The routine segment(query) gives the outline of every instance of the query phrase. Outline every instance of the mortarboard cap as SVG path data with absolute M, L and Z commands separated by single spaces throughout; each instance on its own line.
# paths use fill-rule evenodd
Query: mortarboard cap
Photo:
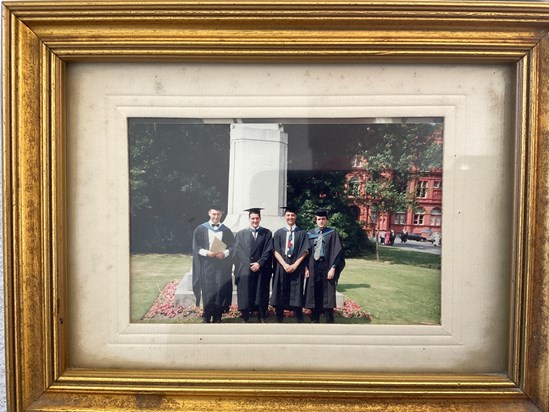
M 319 209 L 315 211 L 315 216 L 322 217 L 328 217 L 328 210 L 324 209 Z
M 257 214 L 261 214 L 261 210 L 265 209 L 263 208 L 259 208 L 259 207 L 257 208 L 250 208 L 243 210 L 245 211 L 249 213 L 249 214 L 253 213 Z
M 291 206 L 284 206 L 279 208 L 283 209 L 286 212 L 294 213 L 297 214 L 298 208 Z

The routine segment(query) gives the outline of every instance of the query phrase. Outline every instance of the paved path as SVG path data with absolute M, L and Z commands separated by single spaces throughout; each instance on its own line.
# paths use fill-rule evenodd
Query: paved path
M 394 243 L 393 247 L 406 250 L 411 250 L 420 252 L 436 254 L 441 255 L 441 247 L 435 247 L 431 242 L 425 241 L 421 242 L 409 240 L 405 243 L 401 243 L 399 238 L 397 238 Z

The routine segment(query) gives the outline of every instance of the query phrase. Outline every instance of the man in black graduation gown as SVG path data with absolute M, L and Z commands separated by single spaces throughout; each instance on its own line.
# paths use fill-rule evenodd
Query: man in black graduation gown
M 221 322 L 222 313 L 228 310 L 232 299 L 232 275 L 234 236 L 230 229 L 220 222 L 223 213 L 221 209 L 214 206 L 208 212 L 210 220 L 197 227 L 193 234 L 193 256 L 192 269 L 193 289 L 198 307 L 202 299 L 203 311 L 203 323 L 217 323 Z M 219 240 L 227 246 L 221 251 L 217 249 L 212 250 L 212 244 L 219 244 Z
M 244 322 L 248 322 L 251 312 L 258 311 L 258 320 L 262 323 L 266 320 L 269 301 L 270 284 L 272 273 L 272 258 L 273 248 L 271 231 L 260 226 L 261 218 L 261 208 L 247 209 L 249 217 L 250 227 L 239 231 L 235 237 L 234 257 L 235 261 L 235 281 L 237 288 L 238 307 Z
M 321 209 L 316 211 L 315 216 L 315 220 L 317 227 L 308 232 L 311 250 L 311 256 L 309 260 L 308 266 L 305 270 L 306 283 L 305 288 L 305 307 L 312 309 L 311 319 L 313 323 L 318 323 L 320 319 L 320 315 L 323 311 L 327 323 L 334 323 L 334 317 L 333 310 L 336 306 L 336 286 L 342 270 L 345 266 L 342 243 L 338 232 L 332 228 L 328 227 L 328 211 Z
M 285 309 L 294 311 L 298 323 L 303 323 L 303 315 L 302 311 L 303 303 L 304 272 L 307 262 L 309 250 L 309 242 L 307 237 L 307 233 L 296 226 L 297 212 L 296 208 L 288 207 L 284 207 L 285 211 L 284 217 L 288 225 L 277 230 L 273 236 L 273 244 L 275 261 L 272 293 L 270 303 L 275 307 L 277 320 L 278 322 L 282 322 Z

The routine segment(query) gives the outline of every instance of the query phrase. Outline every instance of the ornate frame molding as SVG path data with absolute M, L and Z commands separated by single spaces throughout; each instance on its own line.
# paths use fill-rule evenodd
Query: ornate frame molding
M 549 294 L 548 259 L 549 146 L 549 5 L 537 2 L 383 1 L 252 1 L 233 2 L 208 0 L 204 1 L 90 2 L 4 2 L 4 31 L 3 120 L 6 329 L 8 400 L 10 410 L 112 410 L 122 408 L 140 410 L 274 410 L 426 410 L 446 407 L 455 410 L 549 410 Z M 508 373 L 497 375 L 474 375 L 376 374 L 188 371 L 86 370 L 68 368 L 66 287 L 65 114 L 65 68 L 68 63 L 78 61 L 153 61 L 248 62 L 392 62 L 506 63 L 517 67 L 519 177 L 517 181 L 517 228 Z

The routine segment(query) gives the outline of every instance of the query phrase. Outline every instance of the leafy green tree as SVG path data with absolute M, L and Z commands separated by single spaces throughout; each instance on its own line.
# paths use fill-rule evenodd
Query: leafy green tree
M 131 236 L 131 253 L 182 253 L 191 251 L 192 233 L 196 226 L 207 219 L 207 208 L 213 204 L 226 205 L 227 195 L 229 160 L 229 140 L 228 125 L 180 124 L 169 119 L 130 119 L 128 123 L 129 134 L 130 214 Z
M 346 176 L 351 169 L 352 161 L 364 137 L 366 125 L 334 122 L 333 124 L 305 124 L 285 125 L 285 131 L 290 135 L 288 153 L 288 184 L 287 193 L 288 203 L 299 209 L 299 224 L 306 229 L 314 228 L 314 212 L 319 208 L 325 208 L 330 211 L 330 226 L 336 228 L 341 235 L 347 257 L 367 255 L 374 252 L 375 245 L 368 239 L 367 234 L 358 220 L 356 211 L 350 204 L 346 190 Z
M 428 175 L 431 171 L 442 167 L 442 143 L 440 139 L 441 123 L 420 123 L 416 124 L 388 124 L 365 128 L 365 138 L 358 151 L 358 155 L 364 160 L 363 165 L 367 178 L 365 185 L 364 196 L 357 197 L 356 201 L 378 216 L 404 210 L 415 207 L 416 193 L 410 191 L 408 184 L 421 176 Z M 375 239 L 379 237 L 377 225 L 375 231 Z M 376 245 L 376 252 L 379 259 L 379 253 Z
M 322 208 L 329 210 L 330 226 L 338 230 L 343 242 L 346 257 L 352 257 L 361 256 L 373 252 L 374 244 L 368 240 L 367 235 L 360 224 L 356 219 L 355 212 L 348 203 L 345 194 L 345 179 L 346 171 L 302 171 L 300 172 L 288 172 L 288 198 L 292 200 L 292 205 L 299 205 L 299 225 L 307 231 L 315 226 L 314 216 L 317 209 Z

